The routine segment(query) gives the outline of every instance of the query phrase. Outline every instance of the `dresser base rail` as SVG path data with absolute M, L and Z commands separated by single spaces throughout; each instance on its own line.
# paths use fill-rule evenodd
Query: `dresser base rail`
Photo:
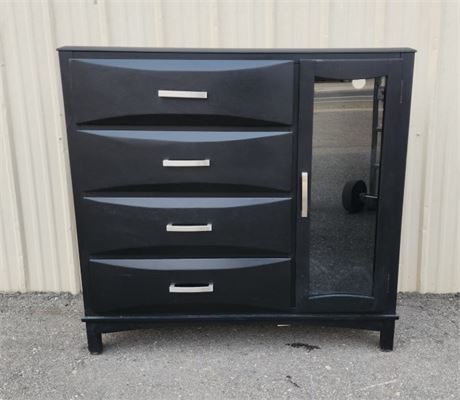
M 208 322 L 231 323 L 258 321 L 262 321 L 278 323 L 303 322 L 314 325 L 337 327 L 345 327 L 353 329 L 360 329 L 380 332 L 380 347 L 384 352 L 393 350 L 395 322 L 400 317 L 395 314 L 210 314 L 206 315 L 198 314 L 189 315 L 171 314 L 163 315 L 141 316 L 87 316 L 81 319 L 86 325 L 88 348 L 91 354 L 99 354 L 103 352 L 102 333 L 116 332 L 157 327 L 160 323 L 181 323 L 185 322 L 194 323 Z

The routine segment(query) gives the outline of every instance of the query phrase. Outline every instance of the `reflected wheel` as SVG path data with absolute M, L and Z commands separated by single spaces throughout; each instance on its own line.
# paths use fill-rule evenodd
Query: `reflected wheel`
M 361 195 L 367 193 L 367 187 L 364 181 L 360 180 L 353 180 L 346 183 L 343 189 L 342 196 L 342 204 L 345 209 L 346 210 L 351 213 L 356 213 L 361 211 L 364 207 L 364 202 Z

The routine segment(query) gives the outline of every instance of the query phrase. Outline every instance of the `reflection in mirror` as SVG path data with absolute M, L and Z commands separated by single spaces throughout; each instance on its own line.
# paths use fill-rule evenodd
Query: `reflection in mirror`
M 375 79 L 359 80 L 359 91 L 353 81 L 316 80 L 315 85 L 311 187 L 310 225 L 310 295 L 343 294 L 372 295 L 376 225 L 376 211 L 378 203 L 379 171 L 384 99 L 385 77 Z
M 352 84 L 354 88 L 360 90 L 358 89 L 363 89 L 366 85 L 366 79 L 354 79 L 356 80 L 352 80 Z

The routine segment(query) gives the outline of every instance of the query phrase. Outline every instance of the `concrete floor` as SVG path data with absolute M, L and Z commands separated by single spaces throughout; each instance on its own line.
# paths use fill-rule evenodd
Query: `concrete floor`
M 397 324 L 395 352 L 379 351 L 377 333 L 344 329 L 313 327 L 303 324 L 281 327 L 268 323 L 200 325 L 168 325 L 149 330 L 109 334 L 102 336 L 105 346 L 103 355 L 92 356 L 87 352 L 84 326 L 80 321 L 82 310 L 82 296 L 44 294 L 0 295 L 0 400 L 45 399 L 181 399 L 430 399 L 460 399 L 459 328 L 460 295 L 401 295 L 398 309 L 401 319 Z

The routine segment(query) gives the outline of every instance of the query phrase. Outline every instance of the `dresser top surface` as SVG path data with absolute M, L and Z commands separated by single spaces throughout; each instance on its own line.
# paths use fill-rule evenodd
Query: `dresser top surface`
M 314 49 L 292 48 L 280 48 L 276 49 L 270 48 L 259 48 L 255 49 L 251 48 L 165 48 L 143 47 L 113 47 L 91 46 L 62 46 L 57 49 L 58 51 L 93 52 L 134 52 L 157 53 L 195 53 L 204 54 L 208 53 L 213 54 L 231 53 L 236 54 L 314 54 L 351 54 L 396 53 L 415 53 L 415 49 L 403 47 L 399 48 L 318 48 Z

